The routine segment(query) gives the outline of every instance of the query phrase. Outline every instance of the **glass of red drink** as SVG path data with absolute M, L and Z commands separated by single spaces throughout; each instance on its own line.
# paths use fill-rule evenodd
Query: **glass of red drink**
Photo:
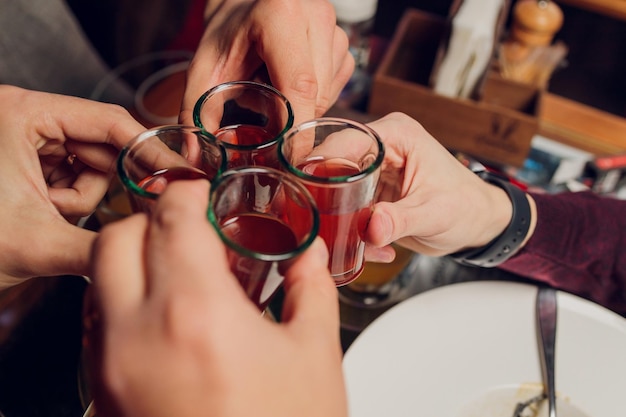
M 196 127 L 179 125 L 168 125 L 154 128 L 143 132 L 129 142 L 121 151 L 117 160 L 117 170 L 118 176 L 127 192 L 132 210 L 136 212 L 150 212 L 157 198 L 163 191 L 169 182 L 177 180 L 194 179 L 206 179 L 211 181 L 226 169 L 226 158 L 224 149 L 213 136 Z
M 384 147 L 378 135 L 368 126 L 349 120 L 334 118 L 320 118 L 297 125 L 278 142 L 278 157 L 282 166 L 299 180 L 309 191 L 316 202 L 320 215 L 320 235 L 325 241 L 330 253 L 329 268 L 337 286 L 345 285 L 357 278 L 363 269 L 365 244 L 362 237 L 371 213 L 376 189 L 380 175 L 380 168 L 384 155 Z
M 148 128 L 163 125 L 177 123 L 184 92 L 186 71 L 193 56 L 193 52 L 182 50 L 160 50 L 137 56 L 121 64 L 106 74 L 94 88 L 90 95 L 91 100 L 102 101 L 121 105 L 130 111 L 135 118 Z
M 244 166 L 266 166 L 278 169 L 276 153 L 276 142 L 292 127 L 294 118 L 291 106 L 285 96 L 273 87 L 266 84 L 249 81 L 234 81 L 218 85 L 203 94 L 196 103 L 193 112 L 194 124 L 215 136 L 226 147 L 229 168 Z
M 209 201 L 208 218 L 225 244 L 230 267 L 251 300 L 263 311 L 283 281 L 285 271 L 291 261 L 311 245 L 318 233 L 319 225 L 319 216 L 313 199 L 307 189 L 286 173 L 268 167 L 239 167 L 227 171 L 212 183 Z

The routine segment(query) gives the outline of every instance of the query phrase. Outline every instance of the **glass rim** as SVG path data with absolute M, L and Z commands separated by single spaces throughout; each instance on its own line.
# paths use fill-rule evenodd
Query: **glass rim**
M 294 113 L 290 102 L 279 90 L 268 84 L 254 81 L 244 80 L 232 81 L 222 83 L 215 86 L 203 93 L 196 102 L 193 109 L 193 121 L 195 126 L 208 133 L 201 120 L 200 116 L 203 105 L 209 97 L 224 90 L 228 89 L 234 86 L 251 87 L 260 88 L 267 91 L 276 96 L 285 104 L 287 112 L 287 121 L 281 131 L 272 139 L 257 145 L 240 145 L 234 144 L 217 139 L 225 148 L 242 151 L 259 150 L 269 147 L 275 144 L 292 128 L 294 121 Z M 239 124 L 232 126 L 241 126 Z
M 160 82 L 175 74 L 186 72 L 190 64 L 190 60 L 183 60 L 178 62 L 170 64 L 162 68 L 151 74 L 144 80 L 140 83 L 136 90 L 134 101 L 135 109 L 143 118 L 163 125 L 171 123 L 175 123 L 177 116 L 165 116 L 154 113 L 146 107 L 144 100 L 151 88 L 155 87 Z
M 154 200 L 158 198 L 160 194 L 154 193 L 141 188 L 136 182 L 131 179 L 124 165 L 124 161 L 127 154 L 138 144 L 150 138 L 158 136 L 159 132 L 180 131 L 197 135 L 200 139 L 217 147 L 221 155 L 221 162 L 217 169 L 216 178 L 220 176 L 227 168 L 227 157 L 224 149 L 213 135 L 195 126 L 181 125 L 164 125 L 151 128 L 144 131 L 137 135 L 124 146 L 117 157 L 116 165 L 118 177 L 127 190 L 140 197 Z
M 179 62 L 185 61 L 190 62 L 193 57 L 193 52 L 181 49 L 176 50 L 161 50 L 150 52 L 140 55 L 122 63 L 105 74 L 98 82 L 89 95 L 89 99 L 96 101 L 100 101 L 103 93 L 111 83 L 120 78 L 123 74 L 133 70 L 140 66 L 157 61 L 169 61 L 176 60 Z
M 320 184 L 337 184 L 354 183 L 370 175 L 380 167 L 384 158 L 385 152 L 384 145 L 378 133 L 368 126 L 362 123 L 347 119 L 335 117 L 322 117 L 303 122 L 294 127 L 281 138 L 278 142 L 277 151 L 279 163 L 292 174 L 303 180 Z M 316 176 L 307 173 L 297 168 L 290 163 L 282 152 L 284 143 L 296 135 L 304 130 L 325 125 L 341 125 L 360 130 L 370 136 L 377 143 L 378 153 L 375 160 L 366 168 L 354 174 L 350 175 L 327 177 Z
M 223 243 L 243 256 L 254 259 L 269 262 L 285 261 L 293 258 L 302 253 L 309 248 L 318 235 L 320 225 L 319 212 L 314 199 L 305 186 L 289 176 L 284 172 L 276 169 L 262 166 L 246 166 L 229 169 L 212 182 L 209 195 L 209 204 L 207 210 L 207 216 L 211 224 Z M 248 174 L 268 174 L 280 181 L 281 184 L 288 184 L 289 186 L 298 190 L 299 194 L 303 196 L 311 208 L 312 221 L 312 225 L 311 229 L 303 240 L 299 242 L 296 248 L 291 251 L 277 254 L 273 253 L 272 254 L 255 251 L 249 249 L 236 243 L 223 233 L 213 209 L 215 201 L 214 195 L 220 186 L 233 177 L 238 177 Z

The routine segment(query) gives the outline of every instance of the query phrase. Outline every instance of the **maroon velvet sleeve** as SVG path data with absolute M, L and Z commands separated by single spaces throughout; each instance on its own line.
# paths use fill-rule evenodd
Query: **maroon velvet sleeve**
M 503 270 L 548 283 L 558 288 L 592 300 L 623 315 L 626 315 L 626 201 L 605 197 L 589 192 L 548 194 L 531 194 L 537 203 L 537 226 L 533 235 L 524 248 L 516 255 L 500 266 Z

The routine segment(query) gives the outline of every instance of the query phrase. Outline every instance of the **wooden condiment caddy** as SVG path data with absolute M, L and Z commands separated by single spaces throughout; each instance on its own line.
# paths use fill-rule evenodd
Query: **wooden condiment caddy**
M 368 110 L 371 115 L 383 115 L 393 111 L 403 112 L 416 119 L 447 148 L 466 153 L 486 162 L 522 166 L 529 152 L 532 138 L 538 130 L 537 116 L 540 96 L 540 90 L 534 87 L 504 79 L 494 70 L 489 70 L 484 80 L 480 94 L 476 99 L 451 98 L 436 94 L 430 86 L 429 81 L 441 40 L 445 36 L 447 23 L 444 18 L 415 9 L 406 9 L 380 65 L 374 75 Z

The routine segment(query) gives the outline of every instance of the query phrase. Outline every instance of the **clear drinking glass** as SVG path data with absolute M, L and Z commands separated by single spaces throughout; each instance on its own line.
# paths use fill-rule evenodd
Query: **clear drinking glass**
M 209 201 L 208 218 L 227 247 L 227 255 L 231 269 L 252 301 L 263 311 L 283 281 L 285 269 L 291 261 L 309 247 L 317 235 L 319 227 L 319 216 L 313 199 L 306 189 L 285 172 L 265 167 L 240 167 L 225 172 L 212 183 Z
M 158 125 L 177 124 L 184 92 L 186 72 L 193 54 L 189 51 L 177 50 L 166 50 L 152 52 L 139 56 L 121 64 L 109 72 L 95 87 L 90 96 L 92 100 L 114 103 L 124 106 L 140 122 L 149 129 Z
M 118 176 L 127 191 L 133 211 L 138 212 L 150 212 L 159 194 L 161 194 L 170 181 L 202 178 L 212 181 L 225 170 L 226 159 L 223 147 L 219 145 L 213 136 L 195 127 L 179 125 L 169 125 L 153 128 L 141 133 L 127 144 L 121 151 L 117 161 Z
M 283 167 L 297 178 L 312 194 L 320 213 L 320 236 L 326 241 L 330 254 L 329 268 L 337 286 L 345 285 L 357 278 L 363 269 L 365 243 L 361 238 L 371 214 L 376 189 L 380 175 L 380 168 L 384 155 L 384 147 L 378 135 L 369 127 L 357 122 L 336 118 L 321 118 L 303 123 L 289 131 L 278 143 L 278 158 Z
M 229 168 L 244 166 L 266 166 L 274 168 L 278 167 L 276 155 L 276 142 L 292 127 L 294 119 L 292 108 L 285 96 L 274 88 L 266 84 L 249 81 L 234 81 L 218 85 L 203 94 L 196 103 L 193 112 L 194 124 L 215 136 L 226 147 Z

